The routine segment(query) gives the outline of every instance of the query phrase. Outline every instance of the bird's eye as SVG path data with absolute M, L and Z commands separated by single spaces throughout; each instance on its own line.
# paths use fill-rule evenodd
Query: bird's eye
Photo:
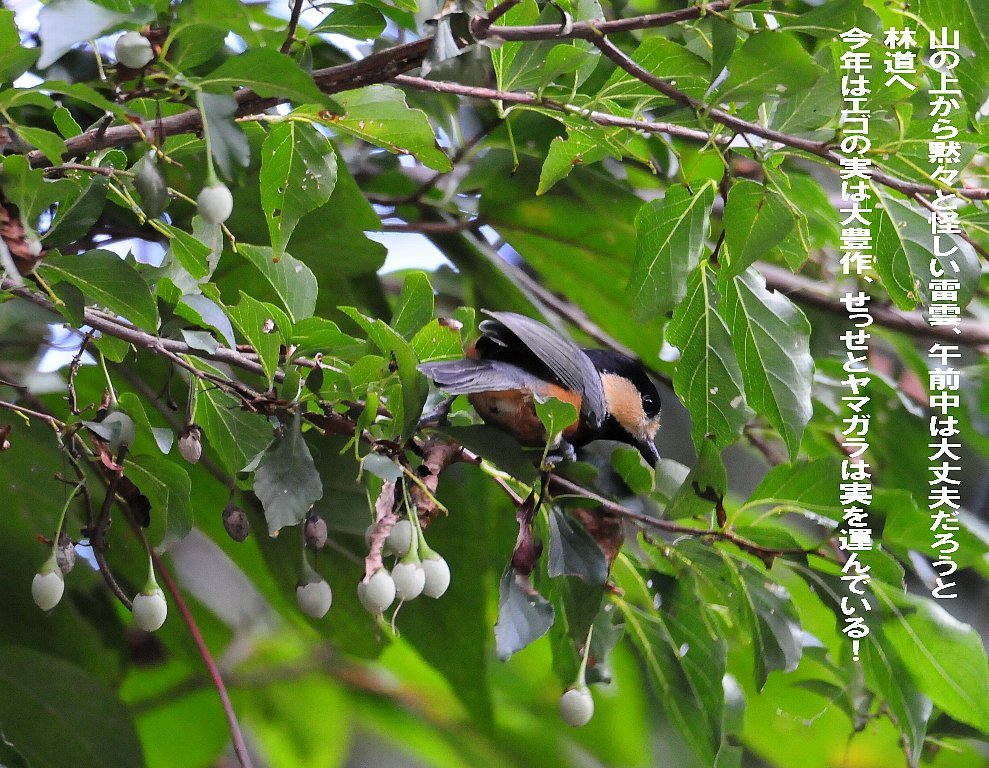
M 648 407 L 654 405 L 654 398 L 650 395 L 644 395 L 642 398 L 642 402 L 644 406 Z

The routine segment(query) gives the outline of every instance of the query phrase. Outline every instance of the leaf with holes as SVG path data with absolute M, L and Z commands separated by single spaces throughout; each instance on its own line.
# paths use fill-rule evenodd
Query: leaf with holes
M 783 294 L 767 290 L 762 276 L 752 268 L 728 281 L 725 288 L 725 319 L 731 330 L 733 344 L 741 369 L 748 403 L 780 432 L 788 449 L 791 460 L 796 458 L 802 435 L 812 415 L 811 390 L 815 364 L 810 353 L 810 325 L 802 311 Z
M 636 316 L 643 320 L 668 313 L 676 307 L 687 293 L 688 276 L 697 266 L 708 230 L 709 218 L 714 199 L 716 185 L 710 181 L 694 194 L 686 186 L 678 185 L 669 188 L 664 198 L 644 204 L 634 220 L 637 238 L 635 259 L 628 285 L 633 297 L 633 306 Z
M 341 115 L 335 115 L 327 121 L 332 127 L 398 154 L 410 154 L 428 167 L 441 172 L 449 171 L 452 166 L 449 159 L 440 148 L 426 115 L 420 110 L 409 107 L 404 93 L 395 87 L 382 85 L 373 85 L 348 91 L 334 95 L 344 110 Z
M 328 140 L 311 125 L 296 121 L 275 124 L 263 143 L 260 177 L 261 202 L 267 220 L 272 247 L 276 253 L 283 253 L 298 221 L 306 214 L 320 207 L 328 201 L 335 185 L 337 173 L 337 158 Z
M 715 278 L 707 264 L 701 264 L 691 278 L 686 298 L 677 309 L 667 330 L 669 341 L 680 348 L 681 354 L 674 377 L 674 388 L 690 412 L 692 419 L 692 436 L 698 450 L 707 435 L 712 435 L 717 447 L 724 447 L 738 435 L 752 413 L 745 401 L 742 373 L 732 345 L 731 334 L 718 307 L 719 298 L 714 286 Z
M 286 253 L 277 254 L 270 248 L 254 245 L 240 244 L 237 251 L 257 268 L 271 287 L 293 323 L 312 316 L 315 309 L 318 287 L 316 279 L 307 265 Z

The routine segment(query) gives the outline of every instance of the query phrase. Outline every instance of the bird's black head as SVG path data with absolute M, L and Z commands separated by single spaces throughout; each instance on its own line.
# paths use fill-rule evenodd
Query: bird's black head
M 659 393 L 641 363 L 624 355 L 610 350 L 589 349 L 586 352 L 601 376 L 608 415 L 600 438 L 620 440 L 636 447 L 651 466 L 655 466 L 660 457 L 655 445 L 655 437 L 658 430 L 661 405 Z

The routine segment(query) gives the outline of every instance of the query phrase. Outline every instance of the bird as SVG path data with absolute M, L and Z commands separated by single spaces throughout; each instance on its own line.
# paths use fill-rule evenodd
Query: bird
M 570 447 L 580 447 L 597 440 L 615 440 L 635 447 L 651 467 L 661 460 L 655 442 L 660 420 L 661 401 L 657 388 L 639 361 L 612 350 L 581 348 L 545 324 L 519 313 L 481 310 L 489 317 L 479 324 L 480 336 L 468 349 L 463 359 L 419 364 L 418 369 L 441 390 L 451 395 L 465 395 L 485 423 L 510 433 L 524 446 L 545 446 L 547 434 L 536 412 L 534 401 L 552 397 L 576 406 L 579 415 L 577 421 L 563 430 L 562 438 Z

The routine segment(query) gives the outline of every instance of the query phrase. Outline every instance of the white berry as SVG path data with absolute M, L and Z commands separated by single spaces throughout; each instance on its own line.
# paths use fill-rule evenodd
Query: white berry
M 216 182 L 201 189 L 197 199 L 197 210 L 199 215 L 209 223 L 217 225 L 224 223 L 232 213 L 233 207 L 233 199 L 230 190 L 220 182 Z
M 391 605 L 396 595 L 396 585 L 390 573 L 384 568 L 380 568 L 365 582 L 359 582 L 357 590 L 359 600 L 368 612 L 375 614 L 381 613 Z
M 54 608 L 59 602 L 64 592 L 64 579 L 60 570 L 56 567 L 52 569 L 47 563 L 34 577 L 32 583 L 32 596 L 36 604 L 41 610 L 48 611 Z
M 450 584 L 451 576 L 449 567 L 445 559 L 438 555 L 434 554 L 425 558 L 422 563 L 422 567 L 425 577 L 424 587 L 422 593 L 428 597 L 439 598 L 446 592 Z
M 150 632 L 157 630 L 163 625 L 167 615 L 167 602 L 161 589 L 156 586 L 151 588 L 147 587 L 133 599 L 132 612 L 135 623 L 140 629 Z
M 385 541 L 384 550 L 386 554 L 393 554 L 398 557 L 404 557 L 408 552 L 412 544 L 413 530 L 412 523 L 407 519 L 402 519 L 395 523 L 391 529 Z
M 402 561 L 395 565 L 392 571 L 392 578 L 395 584 L 397 597 L 401 600 L 408 601 L 415 599 L 421 594 L 425 585 L 425 572 L 421 564 L 417 562 L 408 562 Z
M 305 614 L 313 618 L 322 618 L 328 611 L 332 602 L 332 592 L 329 584 L 324 580 L 320 579 L 297 587 L 296 595 L 299 608 Z
M 559 707 L 562 720 L 567 724 L 573 727 L 582 727 L 590 721 L 594 712 L 594 702 L 590 690 L 584 685 L 566 690 L 560 699 Z
M 131 69 L 142 69 L 154 59 L 154 53 L 150 41 L 138 32 L 134 31 L 128 31 L 118 38 L 115 44 L 115 55 L 118 62 Z

